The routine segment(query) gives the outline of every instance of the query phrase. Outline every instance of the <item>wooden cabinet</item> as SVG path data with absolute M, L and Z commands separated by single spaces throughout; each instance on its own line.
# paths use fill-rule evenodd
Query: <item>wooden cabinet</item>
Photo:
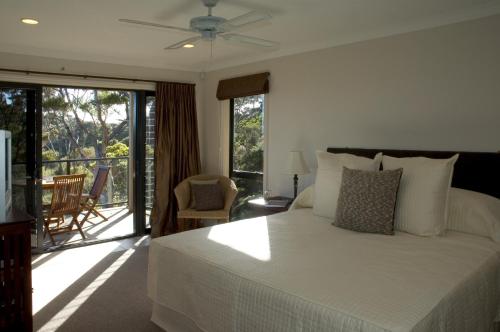
M 31 224 L 34 220 L 34 218 L 24 213 L 14 210 L 12 210 L 5 220 L 0 220 L 0 331 L 32 331 L 32 293 L 31 270 Z

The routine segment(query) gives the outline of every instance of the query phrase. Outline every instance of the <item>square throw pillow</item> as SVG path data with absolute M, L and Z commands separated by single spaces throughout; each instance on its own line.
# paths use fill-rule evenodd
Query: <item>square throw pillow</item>
M 338 197 L 341 185 L 343 167 L 369 171 L 379 171 L 382 155 L 380 152 L 374 159 L 356 156 L 351 154 L 337 154 L 321 151 L 316 152 L 318 165 L 314 189 L 314 196 L 313 213 L 316 215 L 333 219 L 336 213 Z
M 399 169 L 403 169 L 396 207 L 395 222 L 395 229 L 422 236 L 431 236 L 438 235 L 443 232 L 446 226 L 448 197 L 455 163 L 458 158 L 458 154 L 448 159 L 434 159 L 423 157 L 397 158 L 384 155 L 382 160 L 383 170 Z
M 189 208 L 191 209 L 195 209 L 196 207 L 196 203 L 193 192 L 192 187 L 193 184 L 200 185 L 210 185 L 217 184 L 219 180 L 217 179 L 213 179 L 209 180 L 189 180 L 189 181 L 191 188 L 191 194 Z
M 192 184 L 191 189 L 193 193 L 196 204 L 195 208 L 197 211 L 220 210 L 224 208 L 224 196 L 222 188 L 217 182 L 216 184 Z
M 379 171 L 368 171 L 354 170 L 344 167 L 335 220 L 332 224 L 338 227 L 359 232 L 374 233 L 389 235 L 394 235 L 394 217 L 397 194 L 402 173 L 402 169 Z

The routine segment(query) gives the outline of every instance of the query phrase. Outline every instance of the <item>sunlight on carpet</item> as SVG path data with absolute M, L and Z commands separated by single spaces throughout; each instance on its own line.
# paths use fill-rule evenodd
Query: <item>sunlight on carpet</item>
M 126 262 L 135 251 L 138 246 L 147 239 L 147 237 L 143 237 L 136 242 L 132 248 L 122 252 L 117 260 L 112 263 L 104 272 L 82 291 L 61 310 L 48 322 L 37 331 L 56 331 L 59 327 L 63 325 L 66 320 L 73 315 L 84 302 L 100 287 Z
M 36 296 L 33 296 L 33 315 L 38 312 L 65 290 L 100 261 L 120 246 L 117 242 L 113 242 L 108 243 L 93 247 L 85 247 L 43 254 L 33 260 L 32 280 L 33 290 Z M 75 257 L 79 258 L 77 264 L 75 264 Z

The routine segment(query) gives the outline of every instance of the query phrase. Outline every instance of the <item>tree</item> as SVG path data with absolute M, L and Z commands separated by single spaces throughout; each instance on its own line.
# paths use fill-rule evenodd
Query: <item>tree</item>
M 128 156 L 129 120 L 129 113 L 131 101 L 131 93 L 127 91 L 115 91 L 92 89 L 76 89 L 64 87 L 44 87 L 43 92 L 43 152 L 44 160 L 53 159 L 55 155 L 62 159 L 85 159 L 81 162 L 72 162 L 72 172 L 83 172 L 89 174 L 86 179 L 86 190 L 90 189 L 93 180 L 92 171 L 98 164 L 107 164 L 112 166 L 108 183 L 108 202 L 117 199 L 122 200 L 127 197 L 128 169 L 127 160 L 112 161 L 91 161 L 87 159 L 100 158 L 108 158 L 112 156 Z M 66 173 L 62 163 L 51 163 L 44 166 L 44 174 L 49 175 Z
M 263 146 L 264 142 L 263 129 L 263 112 L 262 97 L 260 95 L 234 99 L 234 129 L 233 152 L 233 169 L 246 171 L 259 172 L 263 172 Z
M 26 91 L 21 89 L 2 89 L 0 92 L 0 129 L 5 129 L 10 131 L 12 135 L 12 163 L 22 163 L 26 162 L 26 128 L 25 130 L 26 122 Z
M 263 99 L 261 95 L 234 99 L 234 126 L 233 131 L 234 135 L 233 140 L 233 170 L 259 173 L 263 173 L 263 148 L 264 144 L 263 125 Z M 250 178 L 236 176 L 234 179 L 238 188 L 238 195 L 232 211 L 231 219 L 236 220 L 255 216 L 255 212 L 248 208 L 247 200 L 262 194 L 262 177 L 258 176 Z
M 128 138 L 128 131 L 130 100 L 130 91 L 117 91 L 78 89 L 72 89 L 64 87 L 44 87 L 43 96 L 43 103 L 44 119 L 43 128 L 47 134 L 48 144 L 43 148 L 57 150 L 61 156 L 87 158 L 89 153 L 85 153 L 84 148 L 93 147 L 93 157 L 101 158 L 105 156 L 106 150 L 111 140 Z M 53 138 L 58 139 L 58 146 L 54 145 Z

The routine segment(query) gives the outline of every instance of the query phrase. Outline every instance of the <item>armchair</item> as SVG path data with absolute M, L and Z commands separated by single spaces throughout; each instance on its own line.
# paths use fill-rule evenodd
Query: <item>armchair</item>
M 218 175 L 197 175 L 185 179 L 180 183 L 177 186 L 174 190 L 178 205 L 178 211 L 177 215 L 179 228 L 180 231 L 184 230 L 184 224 L 186 220 L 193 219 L 196 227 L 199 219 L 205 219 L 220 220 L 227 223 L 229 220 L 231 207 L 238 192 L 234 181 L 227 177 Z M 224 208 L 220 210 L 199 211 L 191 207 L 191 189 L 190 180 L 212 180 L 217 179 L 222 188 L 224 195 Z

